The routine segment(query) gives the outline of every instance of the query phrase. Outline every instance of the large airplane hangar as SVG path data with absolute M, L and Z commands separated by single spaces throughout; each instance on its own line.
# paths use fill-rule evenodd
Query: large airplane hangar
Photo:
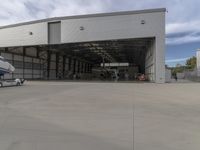
M 74 79 L 74 75 L 77 75 L 81 79 L 86 80 L 98 78 L 97 71 L 103 69 L 115 69 L 120 70 L 122 74 L 129 74 L 129 79 L 134 81 L 134 76 L 140 73 L 146 75 L 149 81 L 160 83 L 165 83 L 165 63 L 164 59 L 165 49 L 165 9 L 153 9 L 147 10 L 109 13 L 65 17 L 58 17 L 22 23 L 0 27 L 0 54 L 16 67 L 15 73 L 9 75 L 5 75 L 4 78 L 46 79 Z

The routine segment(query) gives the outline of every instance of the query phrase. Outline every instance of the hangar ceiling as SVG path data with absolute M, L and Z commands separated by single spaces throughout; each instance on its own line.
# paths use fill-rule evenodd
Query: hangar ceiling
M 81 58 L 93 63 L 94 64 L 99 64 L 103 62 L 103 60 L 110 63 L 115 62 L 127 62 L 132 64 L 136 64 L 141 61 L 144 61 L 145 53 L 152 40 L 152 38 L 145 38 L 141 39 L 137 39 L 119 40 L 99 41 L 95 42 L 73 43 L 56 45 L 51 45 L 48 47 L 52 50 L 58 51 L 65 54 L 65 55 L 75 57 Z

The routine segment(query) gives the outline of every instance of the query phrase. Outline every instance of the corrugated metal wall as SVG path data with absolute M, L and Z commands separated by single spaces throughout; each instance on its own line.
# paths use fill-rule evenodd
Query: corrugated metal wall
M 145 74 L 149 77 L 147 78 L 151 81 L 154 81 L 155 79 L 155 40 L 152 40 L 152 41 L 148 47 L 145 58 Z
M 21 48 L 9 48 L 1 49 L 0 51 L 0 55 L 2 56 L 10 63 L 15 67 L 15 69 L 14 73 L 10 74 L 5 74 L 4 79 L 22 78 L 29 79 L 73 79 L 73 75 L 75 74 L 79 76 L 83 79 L 87 79 L 90 77 L 91 69 L 91 64 L 83 60 L 81 60 L 77 58 L 69 58 L 58 53 L 47 51 L 42 51 L 38 53 L 36 48 L 32 47 L 33 48 L 27 48 L 26 47 L 25 52 L 23 47 L 19 47 Z
M 62 20 L 61 23 L 61 43 L 87 42 L 88 41 L 97 41 L 112 40 L 119 39 L 140 38 L 153 37 L 157 36 L 159 37 L 164 36 L 165 23 L 164 21 L 165 15 L 164 17 L 165 12 L 158 12 L 156 13 L 134 14 L 130 15 L 108 16 L 98 17 L 74 19 L 70 19 Z M 142 24 L 142 20 L 144 20 L 146 24 Z
M 11 53 L 5 52 L 1 52 L 1 56 L 2 56 L 15 67 L 15 69 L 14 73 L 10 74 L 6 74 L 4 77 L 4 79 L 20 78 L 31 79 L 39 79 L 43 78 L 43 65 L 41 59 L 29 56 L 25 56 L 18 54 Z

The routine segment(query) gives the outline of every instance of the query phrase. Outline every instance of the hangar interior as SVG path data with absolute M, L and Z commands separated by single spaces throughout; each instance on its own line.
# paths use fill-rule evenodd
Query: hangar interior
M 145 74 L 147 75 L 149 80 L 153 80 L 154 76 L 154 68 L 153 70 L 154 62 L 153 58 L 155 39 L 153 38 L 139 38 L 137 39 L 130 39 L 116 40 L 100 41 L 88 42 L 74 43 L 60 44 L 40 45 L 36 46 L 16 47 L 1 48 L 0 52 L 2 56 L 15 66 L 16 70 L 13 74 L 7 75 L 4 76 L 4 79 L 16 78 L 35 79 L 63 79 L 98 80 L 116 80 L 116 73 L 119 80 L 135 80 L 138 73 Z M 104 65 L 109 64 L 111 65 Z

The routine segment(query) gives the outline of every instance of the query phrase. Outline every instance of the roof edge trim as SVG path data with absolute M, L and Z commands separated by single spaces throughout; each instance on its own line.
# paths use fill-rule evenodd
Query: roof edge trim
M 90 18 L 97 17 L 115 16 L 126 15 L 131 15 L 138 14 L 151 13 L 162 12 L 166 12 L 166 8 L 158 8 L 156 9 L 147 9 L 143 10 L 127 11 L 121 11 L 117 12 L 103 13 L 92 14 L 82 15 L 67 16 L 59 17 L 55 17 L 51 18 L 43 19 L 32 21 L 25 22 L 14 24 L 4 26 L 0 26 L 0 29 L 15 27 L 20 26 L 33 24 L 45 22 L 49 22 L 65 20 L 72 19 Z

